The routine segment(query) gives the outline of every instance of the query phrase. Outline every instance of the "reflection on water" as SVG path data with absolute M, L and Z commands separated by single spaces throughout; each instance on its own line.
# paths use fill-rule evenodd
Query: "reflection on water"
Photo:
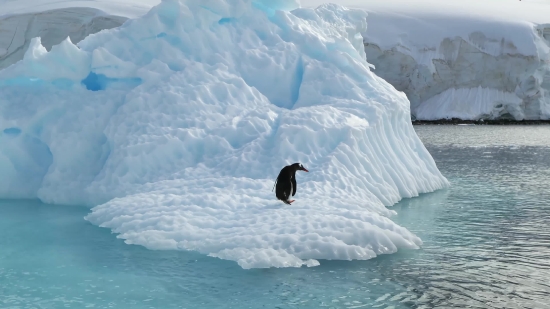
M 242 270 L 233 262 L 220 260 L 191 252 L 151 251 L 139 246 L 126 245 L 107 230 L 93 226 L 81 218 L 88 212 L 87 208 L 46 205 L 35 202 L 0 202 L 0 308 L 316 308 L 550 308 L 550 145 L 535 146 L 535 142 L 550 137 L 544 127 L 519 127 L 510 135 L 508 127 L 480 127 L 483 131 L 454 126 L 415 126 L 443 173 L 453 183 L 451 188 L 405 200 L 391 207 L 399 213 L 392 219 L 413 231 L 424 240 L 423 249 L 408 250 L 366 261 L 321 261 L 321 266 L 311 268 Z

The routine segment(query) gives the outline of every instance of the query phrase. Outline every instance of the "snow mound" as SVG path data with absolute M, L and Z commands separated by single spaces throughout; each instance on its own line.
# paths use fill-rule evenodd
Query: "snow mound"
M 75 45 L 68 39 L 48 51 L 34 38 L 23 60 L 0 72 L 0 198 L 37 198 L 50 203 L 95 205 L 86 220 L 111 229 L 127 242 L 155 249 L 195 250 L 216 257 L 237 261 L 243 268 L 316 266 L 319 259 L 367 259 L 403 248 L 418 248 L 422 240 L 387 218 L 394 213 L 384 206 L 449 185 L 412 128 L 408 99 L 369 70 L 360 33 L 366 29 L 365 12 L 328 4 L 316 9 L 297 9 L 295 1 L 184 1 L 168 0 L 153 8 L 149 13 L 120 27 L 92 35 Z M 311 172 L 297 174 L 298 186 L 295 203 L 289 207 L 276 200 L 271 187 L 281 167 L 294 162 L 302 162 Z

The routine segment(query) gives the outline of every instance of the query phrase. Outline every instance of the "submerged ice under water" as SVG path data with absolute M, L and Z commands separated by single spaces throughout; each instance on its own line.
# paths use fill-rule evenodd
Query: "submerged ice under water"
M 82 219 L 90 210 L 83 207 L 45 205 L 36 202 L 0 202 L 0 308 L 86 308 L 355 308 L 550 308 L 550 262 L 550 209 L 547 202 L 550 197 L 546 184 L 550 176 L 550 143 L 544 136 L 550 136 L 550 127 L 499 127 L 417 126 L 416 130 L 434 157 L 440 169 L 452 184 L 450 188 L 403 201 L 390 208 L 396 211 L 395 222 L 409 229 L 424 240 L 421 250 L 404 250 L 365 261 L 320 261 L 321 265 L 313 268 L 261 269 L 244 270 L 235 263 L 191 252 L 173 251 L 152 251 L 140 246 L 130 246 L 113 237 L 109 230 L 96 227 Z

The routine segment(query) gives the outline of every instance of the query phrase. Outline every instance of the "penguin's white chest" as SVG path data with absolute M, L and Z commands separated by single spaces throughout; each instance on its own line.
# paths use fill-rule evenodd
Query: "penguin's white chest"
M 294 193 L 293 188 L 293 183 L 291 178 L 290 186 L 290 190 L 287 197 L 288 199 L 292 194 L 293 191 Z

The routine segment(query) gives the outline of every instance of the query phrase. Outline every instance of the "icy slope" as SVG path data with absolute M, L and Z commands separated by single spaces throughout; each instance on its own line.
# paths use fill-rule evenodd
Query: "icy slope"
M 369 11 L 368 21 L 369 27 L 365 34 L 365 48 L 369 61 L 376 66 L 375 73 L 389 82 L 399 90 L 405 92 L 411 102 L 412 115 L 419 119 L 434 119 L 455 117 L 465 119 L 493 118 L 536 119 L 550 119 L 550 55 L 549 51 L 550 19 L 550 2 L 538 0 L 437 1 L 429 0 L 410 2 L 402 0 L 381 1 L 367 0 L 343 0 L 338 2 Z M 316 5 L 322 1 L 304 0 L 305 5 Z
M 121 27 L 89 36 L 76 46 L 67 40 L 47 52 L 38 39 L 33 40 L 22 61 L 0 72 L 0 198 L 39 198 L 45 202 L 96 205 L 86 220 L 117 232 L 126 242 L 154 249 L 194 250 L 217 257 L 237 261 L 243 268 L 316 265 L 318 259 L 366 259 L 402 248 L 417 248 L 422 240 L 388 218 L 393 212 L 384 207 L 401 199 L 446 187 L 447 183 L 412 128 L 407 98 L 369 70 L 360 33 L 365 31 L 365 13 L 333 5 L 287 12 L 298 5 L 292 1 L 169 1 L 165 1 L 141 18 L 127 22 Z M 297 175 L 298 191 L 293 206 L 284 206 L 271 191 L 275 177 L 284 164 L 302 162 L 311 172 Z

